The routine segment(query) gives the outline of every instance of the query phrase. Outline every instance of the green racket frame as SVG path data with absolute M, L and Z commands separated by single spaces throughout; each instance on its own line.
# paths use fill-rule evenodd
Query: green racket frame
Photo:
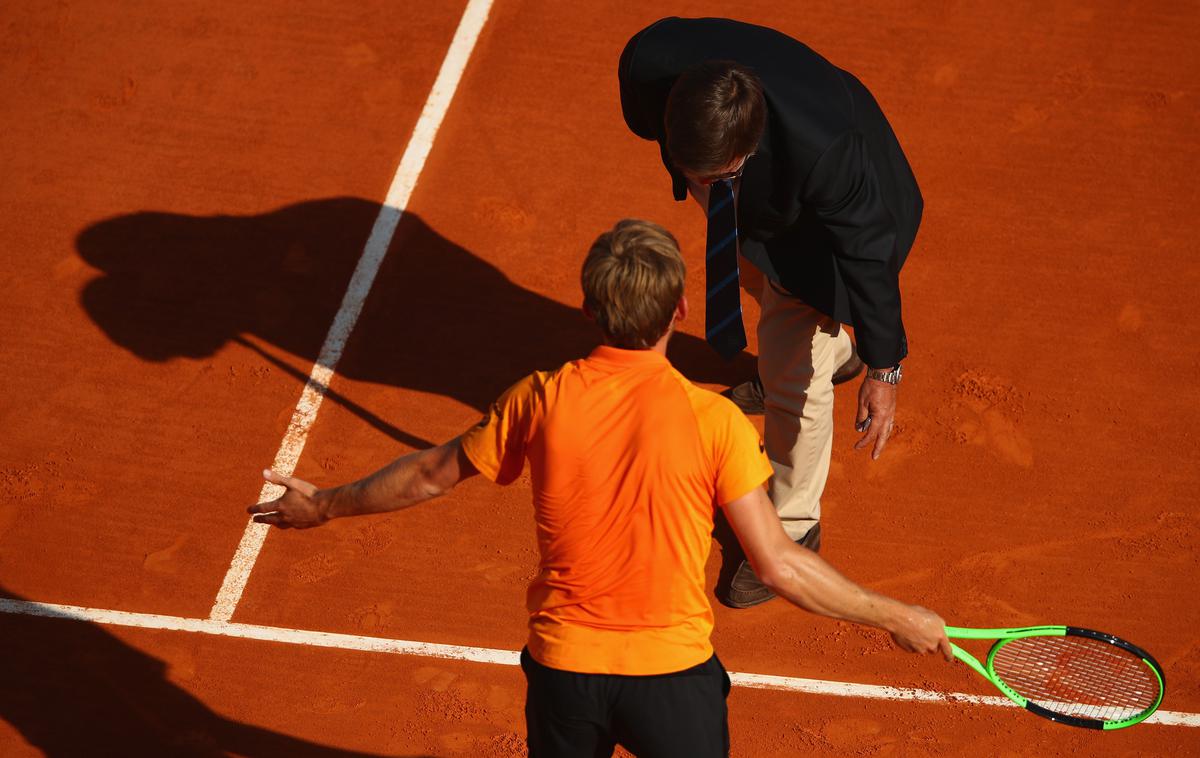
M 1120 638 L 1102 632 L 1070 626 L 1046 626 L 1000 629 L 979 629 L 946 626 L 947 637 L 958 639 L 997 640 L 989 651 L 985 664 L 956 644 L 951 644 L 954 655 L 990 682 L 1002 693 L 1017 705 L 1038 715 L 1053 721 L 1079 727 L 1102 730 L 1115 730 L 1135 725 L 1146 719 L 1158 709 L 1165 692 L 1165 675 L 1157 661 L 1145 651 Z M 1054 712 L 1028 700 L 1013 689 L 995 674 L 993 663 L 996 654 L 1008 641 L 1035 636 L 1080 636 L 1105 642 L 1124 649 L 1140 658 L 1157 677 L 1159 684 L 1158 698 L 1150 708 L 1130 718 L 1118 721 L 1108 721 L 1071 716 Z

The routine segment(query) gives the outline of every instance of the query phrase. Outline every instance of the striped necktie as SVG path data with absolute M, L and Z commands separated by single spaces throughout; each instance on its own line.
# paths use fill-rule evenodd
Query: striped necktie
M 723 358 L 731 359 L 747 346 L 742 316 L 737 255 L 737 237 L 736 214 L 731 179 L 712 183 L 709 189 L 707 242 L 706 247 L 706 306 L 705 323 L 706 339 Z

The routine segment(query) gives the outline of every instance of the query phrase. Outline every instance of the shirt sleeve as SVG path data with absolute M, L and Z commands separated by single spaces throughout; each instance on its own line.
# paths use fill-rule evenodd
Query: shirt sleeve
M 662 162 L 672 180 L 672 193 L 676 201 L 686 200 L 687 190 L 685 178 L 674 166 L 667 151 L 663 126 L 667 99 L 678 73 L 669 74 L 661 70 L 645 70 L 636 60 L 639 47 L 650 30 L 667 19 L 663 19 L 640 31 L 631 38 L 622 52 L 618 65 L 618 78 L 621 106 L 624 119 L 631 132 L 644 139 L 658 142 Z
M 620 57 L 618 65 L 618 82 L 623 116 L 628 127 L 635 135 L 647 140 L 656 140 L 660 136 L 662 111 L 665 101 L 655 97 L 647 85 L 638 80 L 634 67 L 634 61 L 637 49 L 649 27 L 637 33 L 629 40 Z
M 721 414 L 715 437 L 716 486 L 715 491 L 718 504 L 723 506 L 761 486 L 773 475 L 773 469 L 765 453 L 765 446 L 756 428 L 731 402 L 726 401 L 721 404 Z
M 537 402 L 536 384 L 537 374 L 532 374 L 513 385 L 494 402 L 480 422 L 463 434 L 461 440 L 463 451 L 482 475 L 499 484 L 507 485 L 516 479 L 522 472 Z
M 896 221 L 887 207 L 863 137 L 859 132 L 847 132 L 828 147 L 818 160 L 806 182 L 806 201 L 813 205 L 816 213 L 836 241 L 835 262 L 846 286 L 859 355 L 870 366 L 880 368 L 897 364 L 907 355 L 907 343 L 901 317 Z

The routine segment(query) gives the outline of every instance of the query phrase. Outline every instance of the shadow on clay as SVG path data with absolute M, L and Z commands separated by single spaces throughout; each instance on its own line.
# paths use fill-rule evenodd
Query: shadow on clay
M 371 758 L 377 754 L 338 749 L 284 734 L 217 713 L 169 679 L 166 663 L 125 643 L 99 625 L 70 618 L 41 617 L 0 613 L 0 636 L 5 642 L 3 685 L 0 689 L 0 719 L 8 723 L 25 741 L 51 757 L 89 755 L 222 756 L 232 753 L 248 757 L 309 758 Z M 21 600 L 0 586 L 0 597 Z M 270 701 L 274 693 L 265 690 L 258 696 Z
M 75 240 L 80 257 L 100 272 L 84 287 L 79 299 L 91 318 L 114 343 L 149 362 L 209 358 L 229 342 L 238 342 L 303 385 L 309 377 L 284 360 L 281 351 L 315 363 L 381 205 L 359 198 L 341 197 L 302 202 L 255 216 L 196 216 L 146 211 L 100 221 L 84 229 Z M 500 269 L 446 238 L 411 213 L 404 214 L 336 373 L 354 379 L 450 397 L 482 412 L 506 387 L 533 370 L 550 369 L 587 354 L 598 341 L 598 333 L 577 309 L 515 285 Z M 732 384 L 754 373 L 753 357 L 744 354 L 732 363 L 721 362 L 702 339 L 681 333 L 671 342 L 671 361 L 693 381 Z M 425 448 L 441 442 L 424 439 L 388 419 L 386 409 L 361 407 L 332 389 L 325 395 L 370 426 L 413 448 Z M 586 251 L 546 249 L 546 265 L 578 270 Z

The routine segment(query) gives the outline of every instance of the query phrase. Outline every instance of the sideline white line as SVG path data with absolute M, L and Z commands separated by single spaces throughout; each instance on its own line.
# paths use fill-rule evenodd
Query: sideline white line
M 470 0 L 465 10 L 373 227 L 339 309 L 293 414 L 272 466 L 273 470 L 286 476 L 292 475 L 329 384 L 408 202 L 489 12 L 493 0 Z M 237 606 L 270 527 L 249 520 L 209 616 L 212 621 L 230 621 Z M 283 487 L 264 482 L 258 502 L 274 500 L 283 494 Z
M 519 665 L 519 653 L 515 651 L 399 640 L 365 636 L 300 630 L 257 625 L 50 604 L 0 598 L 0 613 L 38 616 L 140 628 L 189 632 L 273 642 L 369 652 L 402 654 L 506 665 Z M 992 706 L 1015 707 L 1007 698 L 894 687 L 746 673 L 729 672 L 733 685 L 751 688 L 782 690 L 810 694 L 871 699 L 936 702 L 952 702 Z M 1159 710 L 1144 722 L 1175 726 L 1200 727 L 1200 714 Z

